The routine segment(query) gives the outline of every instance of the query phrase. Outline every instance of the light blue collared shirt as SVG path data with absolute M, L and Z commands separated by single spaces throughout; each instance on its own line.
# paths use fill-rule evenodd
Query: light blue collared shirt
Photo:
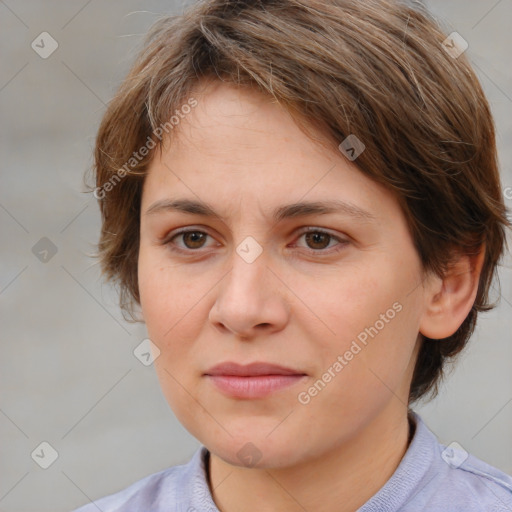
M 386 484 L 357 512 L 512 512 L 512 477 L 469 454 L 456 445 L 443 446 L 417 413 L 412 412 L 411 416 L 416 425 L 413 438 L 397 469 Z M 193 512 L 220 512 L 214 502 L 209 488 L 206 470 L 208 450 L 202 445 L 187 464 L 172 467 L 141 479 L 123 490 L 77 509 L 74 512 Z

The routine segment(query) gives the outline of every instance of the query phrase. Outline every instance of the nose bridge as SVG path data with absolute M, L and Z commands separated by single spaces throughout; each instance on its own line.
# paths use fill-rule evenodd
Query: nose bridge
M 225 283 L 221 288 L 224 302 L 235 301 L 233 302 L 243 301 L 247 306 L 252 305 L 253 309 L 264 299 L 265 291 L 269 289 L 264 285 L 268 278 L 268 258 L 263 253 L 263 248 L 258 244 L 261 249 L 259 252 L 253 242 L 244 240 L 236 249 L 233 253 L 231 261 L 231 271 L 228 275 Z
M 258 225 L 258 221 L 254 217 L 254 211 L 259 211 L 262 215 L 262 210 L 257 195 L 244 198 L 240 195 L 238 209 L 238 223 L 235 229 L 235 235 L 238 239 L 238 243 L 234 246 L 231 258 L 231 271 L 229 277 L 230 289 L 232 286 L 232 291 L 244 293 L 247 288 L 255 287 L 258 283 L 262 283 L 268 272 L 267 265 L 270 263 L 268 250 L 264 250 L 263 246 L 264 242 L 259 243 L 255 236 L 261 241 L 265 236 L 265 230 L 262 231 Z
M 262 247 L 253 239 L 246 238 L 234 249 L 231 260 L 231 271 L 226 275 L 221 284 L 214 304 L 210 313 L 210 321 L 217 326 L 246 337 L 252 337 L 262 326 L 275 329 L 281 328 L 286 321 L 287 315 L 287 308 L 274 283 L 269 283 L 272 275 L 267 266 L 270 262 Z

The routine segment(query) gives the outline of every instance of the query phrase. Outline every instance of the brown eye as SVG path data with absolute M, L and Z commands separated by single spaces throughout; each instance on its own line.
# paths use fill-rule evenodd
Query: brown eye
M 162 241 L 162 245 L 166 246 L 174 252 L 181 254 L 186 254 L 191 255 L 195 253 L 200 253 L 199 249 L 206 247 L 206 241 L 208 237 L 212 238 L 208 233 L 195 229 L 184 229 L 168 237 Z
M 320 229 L 309 228 L 299 236 L 299 240 L 304 238 L 306 245 L 299 244 L 295 244 L 296 247 L 301 247 L 311 254 L 319 255 L 326 255 L 335 253 L 344 249 L 350 242 L 347 240 L 334 235 Z
M 207 234 L 197 231 L 189 231 L 180 234 L 184 243 L 187 248 L 192 249 L 197 249 L 202 247 L 206 238 Z
M 305 239 L 309 246 L 313 249 L 325 249 L 329 244 L 329 242 L 332 236 L 326 233 L 322 232 L 310 232 L 305 234 Z

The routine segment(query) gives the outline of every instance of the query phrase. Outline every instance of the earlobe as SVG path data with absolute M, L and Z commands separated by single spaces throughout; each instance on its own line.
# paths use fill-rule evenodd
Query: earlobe
M 420 334 L 432 339 L 444 339 L 454 334 L 469 314 L 475 301 L 478 289 L 480 276 L 485 256 L 485 247 L 481 246 L 480 250 L 476 255 L 464 254 L 455 262 L 445 274 L 443 278 L 438 277 L 431 280 L 425 289 L 425 308 L 420 324 Z

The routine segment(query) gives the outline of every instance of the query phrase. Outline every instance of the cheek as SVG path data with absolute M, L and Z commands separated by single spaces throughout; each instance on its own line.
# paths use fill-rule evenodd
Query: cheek
M 325 287 L 313 295 L 309 292 L 308 298 L 315 304 L 317 314 L 329 328 L 330 332 L 322 325 L 314 332 L 307 326 L 315 340 L 317 354 L 321 363 L 319 378 L 330 370 L 336 374 L 336 401 L 343 393 L 349 401 L 351 396 L 360 398 L 361 393 L 377 394 L 386 393 L 388 388 L 396 389 L 405 377 L 415 346 L 419 322 L 418 314 L 419 308 L 418 295 L 411 292 L 416 281 L 412 271 L 407 275 L 392 268 L 384 269 L 375 265 L 359 269 L 355 267 L 331 280 L 329 288 Z M 339 364 L 332 368 L 342 356 L 341 371 Z
M 143 249 L 139 256 L 139 287 L 141 307 L 149 338 L 160 349 L 160 354 L 153 364 L 163 393 L 170 407 L 178 416 L 181 423 L 191 429 L 197 422 L 196 416 L 201 412 L 190 406 L 190 392 L 194 393 L 195 375 L 187 361 L 193 359 L 194 340 L 198 337 L 201 323 L 198 317 L 201 313 L 194 289 L 197 280 L 186 279 L 180 271 L 171 270 L 165 261 L 160 261 L 151 254 L 145 254 Z
M 185 273 L 178 268 L 172 268 L 165 259 L 149 250 L 141 250 L 139 257 L 139 290 L 142 311 L 149 337 L 158 347 L 161 353 L 157 361 L 164 365 L 172 373 L 183 370 L 181 363 L 195 347 L 194 342 L 199 336 L 207 315 L 205 308 L 207 303 L 206 296 L 212 285 L 204 278 L 189 272 Z
M 175 322 L 177 318 L 184 315 L 186 307 L 192 299 L 190 286 L 195 282 L 187 281 L 180 270 L 171 268 L 162 251 L 156 251 L 152 248 L 142 246 L 139 253 L 138 270 L 138 280 L 141 306 L 148 331 L 152 331 L 161 335 L 161 331 L 170 329 Z
M 378 273 L 370 265 L 365 267 L 352 265 L 328 276 L 316 277 L 306 276 L 302 279 L 293 278 L 294 290 L 298 296 L 302 298 L 306 309 L 301 321 L 304 329 L 309 330 L 319 348 L 324 348 L 328 351 L 333 349 L 338 351 L 348 347 L 351 341 L 367 327 L 379 319 L 379 315 L 392 307 L 398 293 L 389 287 L 397 286 L 380 278 Z
M 169 282 L 167 275 L 163 268 L 156 266 L 151 268 L 149 265 L 139 264 L 139 290 L 141 306 L 143 315 L 149 334 L 159 333 L 170 320 L 169 316 L 172 312 L 170 305 L 173 301 L 172 293 L 175 293 L 176 287 Z

